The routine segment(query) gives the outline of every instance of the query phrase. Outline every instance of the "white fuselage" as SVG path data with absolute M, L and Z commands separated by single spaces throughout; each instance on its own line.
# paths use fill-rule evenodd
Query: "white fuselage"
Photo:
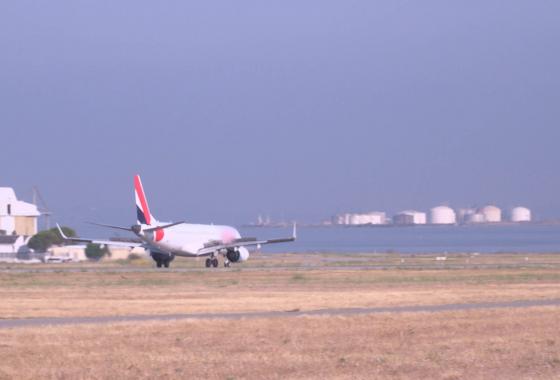
M 199 256 L 198 251 L 214 243 L 226 244 L 242 237 L 240 233 L 234 228 L 230 226 L 216 225 L 190 224 L 181 224 L 154 232 L 141 233 L 139 236 L 144 242 L 158 250 L 180 256 L 185 256 L 190 257 L 195 256 Z M 156 227 L 159 225 L 165 225 L 166 223 L 157 222 L 157 224 L 145 227 Z

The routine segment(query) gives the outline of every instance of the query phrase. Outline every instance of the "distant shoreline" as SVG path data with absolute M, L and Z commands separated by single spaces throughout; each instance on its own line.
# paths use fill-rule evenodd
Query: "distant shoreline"
M 424 224 L 371 224 L 349 225 L 308 224 L 303 223 L 301 224 L 297 224 L 298 227 L 307 228 L 305 227 L 320 228 L 413 228 L 417 227 L 421 228 L 428 227 L 478 227 L 521 226 L 551 226 L 560 225 L 560 220 L 558 221 L 524 222 L 489 222 L 473 223 L 451 224 L 432 224 L 428 223 Z M 241 228 L 276 228 L 280 229 L 292 227 L 292 224 L 275 224 L 265 225 L 243 224 Z

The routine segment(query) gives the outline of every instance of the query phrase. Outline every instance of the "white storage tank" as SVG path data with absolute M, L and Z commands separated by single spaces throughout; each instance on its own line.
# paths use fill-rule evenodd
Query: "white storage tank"
M 430 220 L 431 224 L 446 225 L 456 224 L 456 215 L 454 210 L 446 206 L 438 206 L 430 210 Z
M 529 222 L 533 219 L 532 218 L 531 210 L 527 208 L 523 207 L 516 207 L 512 209 L 511 214 L 511 221 L 516 223 L 525 222 Z
M 465 223 L 472 224 L 480 223 L 484 223 L 486 220 L 484 214 L 480 213 L 475 213 L 468 215 L 465 220 Z
M 480 209 L 479 212 L 480 213 L 484 215 L 485 222 L 490 223 L 497 223 L 502 221 L 502 213 L 501 209 L 497 207 L 492 205 L 488 205 Z
M 417 211 L 410 211 L 410 214 L 413 215 L 414 220 L 414 224 L 426 224 L 427 220 L 427 216 L 426 213 Z

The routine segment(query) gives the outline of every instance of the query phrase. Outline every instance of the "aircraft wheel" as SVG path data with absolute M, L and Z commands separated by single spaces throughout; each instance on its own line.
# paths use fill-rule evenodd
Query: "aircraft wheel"
M 171 261 L 166 261 L 163 263 L 165 268 L 169 268 L 170 262 Z
M 205 266 L 208 268 L 212 266 L 212 260 L 209 258 L 207 258 L 205 262 Z
M 157 261 L 156 264 L 157 264 L 157 268 L 161 268 L 162 266 L 162 262 L 161 261 Z
M 225 261 L 224 263 L 224 267 L 230 267 L 230 262 L 229 261 Z
M 217 268 L 219 264 L 218 260 L 219 259 L 216 258 L 212 259 L 212 264 L 214 268 Z

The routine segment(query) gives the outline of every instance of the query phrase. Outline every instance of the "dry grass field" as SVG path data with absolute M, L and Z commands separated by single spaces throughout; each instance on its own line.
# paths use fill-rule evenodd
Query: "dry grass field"
M 270 319 L 161 321 L 104 325 L 44 326 L 0 330 L 0 379 L 63 378 L 209 378 L 214 379 L 313 378 L 482 379 L 549 379 L 560 378 L 560 310 L 556 307 L 536 307 L 525 309 L 511 309 L 318 317 L 308 316 Z M 422 262 L 434 262 L 424 257 L 415 258 L 419 268 L 398 268 L 401 259 L 376 255 L 297 257 L 293 255 L 275 255 L 257 260 L 243 269 L 193 270 L 192 260 L 177 261 L 179 270 L 150 270 L 148 262 L 138 261 L 126 266 L 117 263 L 40 266 L 0 266 L 0 318 L 22 318 L 259 311 L 308 310 L 330 308 L 420 305 L 560 298 L 560 267 L 555 256 L 530 257 L 531 265 L 520 255 L 498 255 L 481 258 L 455 257 L 450 261 L 484 260 L 493 267 L 437 268 L 422 269 Z M 385 270 L 367 268 L 385 264 Z
M 0 318 L 60 317 L 114 315 L 292 310 L 309 310 L 325 308 L 393 306 L 560 298 L 560 271 L 552 269 L 460 270 L 316 270 L 301 271 L 292 270 L 272 271 L 226 271 L 170 272 L 158 271 L 122 273 L 117 272 L 3 273 L 0 277 Z
M 0 379 L 37 379 L 42 378 L 75 379 L 144 378 L 181 379 L 328 379 L 557 379 L 560 374 L 560 313 L 555 308 L 533 308 L 535 309 L 380 315 L 349 317 L 308 317 L 230 321 L 201 321 L 157 322 L 100 326 L 90 325 L 0 330 Z

